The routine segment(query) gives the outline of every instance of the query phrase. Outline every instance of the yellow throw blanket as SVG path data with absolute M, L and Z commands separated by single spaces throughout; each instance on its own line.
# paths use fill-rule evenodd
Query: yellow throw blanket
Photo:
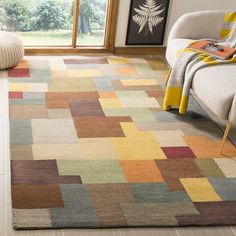
M 173 68 L 169 78 L 166 90 L 163 107 L 164 110 L 170 110 L 172 106 L 179 108 L 179 114 L 186 114 L 187 110 L 188 103 L 190 90 L 193 78 L 196 72 L 203 67 L 221 64 L 236 63 L 236 53 L 231 59 L 225 60 L 218 59 L 203 53 L 198 53 L 188 48 L 182 50 L 179 54 L 177 62 Z M 219 33 L 222 40 L 217 42 L 223 45 L 231 47 L 236 47 L 236 12 L 230 12 L 225 15 L 223 27 Z

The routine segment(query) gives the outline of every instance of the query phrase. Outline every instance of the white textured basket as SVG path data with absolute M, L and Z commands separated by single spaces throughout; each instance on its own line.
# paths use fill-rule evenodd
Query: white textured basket
M 23 59 L 24 53 L 24 49 L 23 44 L 19 38 L 15 35 L 12 33 L 0 31 L 0 69 L 5 69 L 10 68 L 15 66 Z

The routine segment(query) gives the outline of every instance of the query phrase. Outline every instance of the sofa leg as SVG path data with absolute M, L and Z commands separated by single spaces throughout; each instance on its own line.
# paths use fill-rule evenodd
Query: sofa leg
M 219 154 L 222 154 L 223 148 L 227 138 L 232 125 L 233 124 L 229 121 L 227 124 L 223 138 L 221 144 L 219 152 Z
M 165 85 L 167 85 L 169 79 L 172 69 L 173 68 L 170 68 L 167 75 L 165 79 Z

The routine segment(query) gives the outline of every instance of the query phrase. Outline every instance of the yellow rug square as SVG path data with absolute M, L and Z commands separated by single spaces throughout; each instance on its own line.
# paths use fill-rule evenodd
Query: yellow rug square
M 28 91 L 28 85 L 24 83 L 9 83 L 9 91 L 12 92 L 23 92 Z
M 122 108 L 122 105 L 119 99 L 117 98 L 100 98 L 99 101 L 103 109 L 104 108 Z
M 130 123 L 121 123 L 121 126 L 126 136 L 127 137 L 121 138 L 112 138 L 112 143 L 118 157 L 118 159 L 123 160 L 143 160 L 162 159 L 166 159 L 166 157 L 156 140 L 156 139 L 152 132 L 141 132 L 135 129 L 135 128 L 134 124 Z
M 210 183 L 207 178 L 181 178 L 180 180 L 186 191 L 190 197 L 193 202 L 209 202 L 222 201 L 220 197 L 216 192 Z

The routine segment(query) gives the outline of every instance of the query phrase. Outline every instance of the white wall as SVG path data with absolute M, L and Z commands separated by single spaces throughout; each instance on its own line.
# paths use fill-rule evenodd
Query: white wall
M 165 43 L 166 41 L 169 33 L 173 25 L 178 18 L 185 13 L 190 12 L 202 10 L 236 10 L 236 1 L 234 0 L 170 0 L 170 4 L 168 17 L 165 36 Z M 128 19 L 130 4 L 130 0 L 120 0 L 120 1 L 117 30 L 116 39 L 116 47 L 124 47 L 125 45 L 127 27 L 128 23 Z

